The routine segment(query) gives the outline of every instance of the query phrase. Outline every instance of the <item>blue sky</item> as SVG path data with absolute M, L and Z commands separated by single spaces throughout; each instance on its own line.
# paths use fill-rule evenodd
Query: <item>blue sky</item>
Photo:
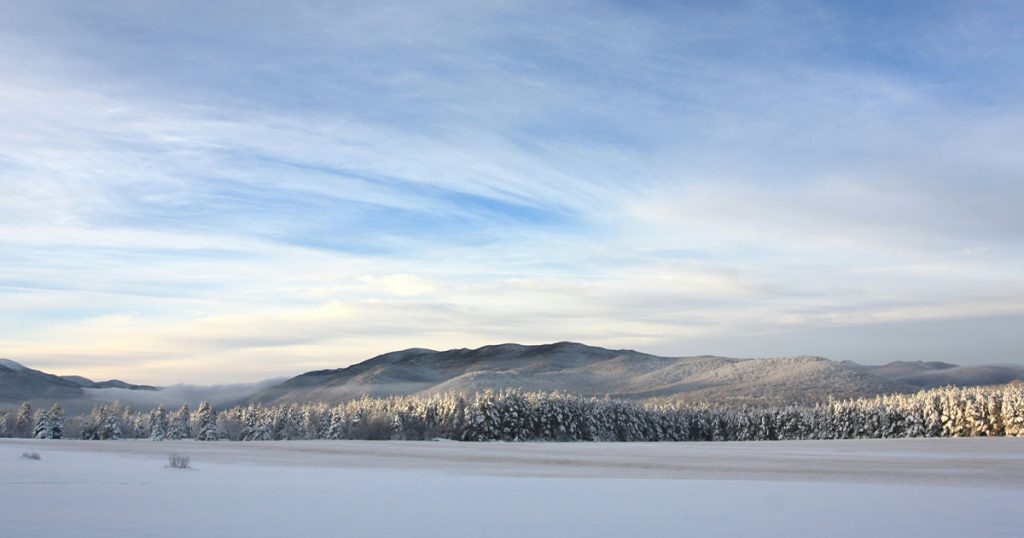
M 348 364 L 391 349 L 573 340 L 671 355 L 712 354 L 755 357 L 810 354 L 875 363 L 893 360 L 942 360 L 967 363 L 1024 361 L 1024 8 L 1019 2 L 706 2 L 42 2 L 4 2 L 0 43 L 0 355 L 46 370 L 157 383 L 243 381 Z

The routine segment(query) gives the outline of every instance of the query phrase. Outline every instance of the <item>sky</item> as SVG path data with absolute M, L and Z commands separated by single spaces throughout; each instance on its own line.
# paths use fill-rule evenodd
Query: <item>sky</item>
M 0 0 L 0 355 L 40 370 L 156 384 L 242 382 L 352 364 L 377 354 L 412 347 L 444 349 L 508 342 L 531 344 L 568 340 L 672 356 L 710 354 L 740 357 L 814 355 L 866 363 L 937 359 L 963 364 L 1024 363 L 1024 4 L 1016 1 L 913 2 L 395 1 L 183 2 Z

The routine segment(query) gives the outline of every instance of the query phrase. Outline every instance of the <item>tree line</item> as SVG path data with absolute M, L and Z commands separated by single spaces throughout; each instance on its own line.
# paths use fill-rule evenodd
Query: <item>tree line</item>
M 441 438 L 470 441 L 713 441 L 995 436 L 1024 437 L 1024 384 L 997 387 L 931 389 L 916 393 L 768 408 L 723 406 L 706 403 L 648 403 L 519 390 L 487 391 L 471 395 L 448 393 L 424 396 L 365 397 L 337 405 L 317 403 L 270 406 L 254 405 L 233 407 L 219 412 L 203 401 L 194 413 L 186 406 L 171 412 L 161 406 L 144 413 L 116 403 L 95 407 L 89 415 L 66 417 L 57 403 L 48 410 L 34 411 L 27 402 L 11 414 L 0 413 L 0 436 L 14 437 L 102 439 L 145 438 L 153 439 L 244 440 L 335 439 L 418 440 Z

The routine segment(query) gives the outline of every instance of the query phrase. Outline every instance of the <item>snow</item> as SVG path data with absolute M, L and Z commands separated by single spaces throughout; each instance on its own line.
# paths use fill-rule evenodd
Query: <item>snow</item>
M 1019 536 L 1016 514 L 1024 501 L 1024 439 L 978 438 L 730 443 L 469 443 L 336 441 L 206 442 L 0 440 L 0 506 L 4 507 L 0 534 L 11 537 L 216 535 L 221 536 L 325 535 L 330 536 L 823 536 Z M 170 453 L 190 455 L 192 470 L 167 468 Z M 20 457 L 27 450 L 41 453 L 39 462 Z

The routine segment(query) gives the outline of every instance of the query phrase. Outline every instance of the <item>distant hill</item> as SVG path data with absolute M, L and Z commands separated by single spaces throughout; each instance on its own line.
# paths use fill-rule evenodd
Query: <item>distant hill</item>
M 202 387 L 181 385 L 163 388 L 132 384 L 117 380 L 96 382 L 80 376 L 56 376 L 28 368 L 13 361 L 0 359 L 0 404 L 9 406 L 27 400 L 43 404 L 57 400 L 83 408 L 114 399 L 146 409 L 161 403 L 174 407 L 186 403 L 193 406 L 203 399 L 221 407 L 242 403 L 282 404 L 318 401 L 337 403 L 364 396 L 427 394 L 448 391 L 471 393 L 489 389 L 519 388 L 530 391 L 559 391 L 598 397 L 700 401 L 749 405 L 800 403 L 905 392 L 946 385 L 967 386 L 1001 384 L 1024 379 L 1024 366 L 962 366 L 940 362 L 895 362 L 879 366 L 809 356 L 760 359 L 740 359 L 711 356 L 663 357 L 630 350 L 614 350 L 568 342 L 541 345 L 500 344 L 473 349 L 432 350 L 416 348 L 384 354 L 348 367 L 307 372 L 281 382 L 277 379 L 261 383 Z
M 1024 380 L 1024 368 L 999 370 L 999 375 L 969 375 L 982 367 L 965 368 L 943 363 L 894 363 L 883 366 L 865 366 L 850 362 L 838 362 L 819 357 L 796 357 L 765 359 L 739 359 L 709 356 L 685 357 L 662 357 L 629 350 L 612 350 L 569 342 L 532 346 L 504 344 L 479 348 L 438 351 L 417 348 L 384 354 L 346 368 L 307 372 L 254 395 L 245 401 L 272 404 L 316 401 L 341 402 L 367 394 L 371 396 L 422 394 L 450 391 L 471 393 L 487 389 L 520 388 L 527 390 L 562 391 L 594 396 L 635 399 L 704 400 L 741 404 L 774 404 L 821 401 L 830 397 L 845 398 L 914 391 L 937 384 L 975 384 L 1004 383 L 1014 378 Z
M 68 413 L 85 413 L 96 405 L 117 401 L 144 410 L 162 404 L 172 408 L 187 404 L 194 408 L 204 399 L 214 405 L 220 405 L 246 398 L 257 391 L 280 383 L 283 379 L 273 379 L 260 382 L 210 386 L 178 385 L 167 387 L 134 384 L 119 380 L 94 381 L 85 377 L 73 375 L 58 376 L 32 369 L 12 360 L 0 358 L 0 409 L 10 409 L 26 401 L 36 408 L 46 407 L 58 401 Z
M 6 359 L 0 359 L 0 401 L 12 402 L 44 398 L 59 400 L 82 397 L 84 393 L 80 385 L 51 374 L 28 368 L 14 361 Z
M 962 386 L 974 386 L 1006 384 L 1016 380 L 1024 380 L 1024 366 L 997 365 L 965 366 L 941 362 L 911 362 L 899 361 L 880 366 L 859 366 L 863 369 L 889 379 L 922 388 L 930 388 L 949 385 Z
M 114 379 L 106 381 L 96 382 L 81 376 L 69 375 L 67 376 L 60 376 L 63 380 L 69 381 L 83 388 L 103 389 L 110 388 L 117 388 L 131 390 L 143 390 L 154 391 L 159 389 L 153 386 L 131 384 L 120 380 Z
M 54 402 L 67 402 L 84 406 L 93 404 L 88 389 L 122 388 L 135 391 L 156 391 L 156 387 L 129 384 L 119 380 L 95 382 L 81 376 L 57 376 L 27 367 L 9 359 L 0 359 L 0 404 L 15 404 L 25 401 L 33 402 L 39 406 Z
M 0 402 L 10 402 L 37 399 L 46 399 L 59 400 L 85 397 L 85 389 L 122 388 L 132 390 L 158 390 L 154 386 L 130 384 L 119 380 L 96 382 L 80 376 L 58 376 L 32 369 L 8 359 L 0 359 Z

